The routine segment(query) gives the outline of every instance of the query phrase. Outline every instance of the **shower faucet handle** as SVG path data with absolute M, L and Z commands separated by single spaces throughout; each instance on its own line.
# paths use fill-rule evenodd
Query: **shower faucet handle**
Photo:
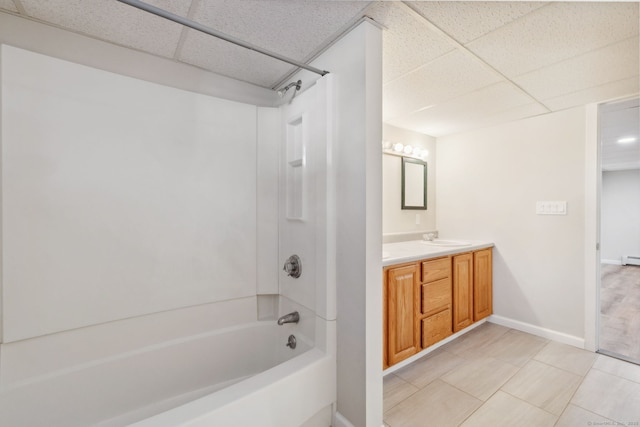
M 289 276 L 295 278 L 299 278 L 301 274 L 301 268 L 302 270 L 301 262 L 300 258 L 296 255 L 291 255 L 286 261 L 283 269 L 287 274 Z

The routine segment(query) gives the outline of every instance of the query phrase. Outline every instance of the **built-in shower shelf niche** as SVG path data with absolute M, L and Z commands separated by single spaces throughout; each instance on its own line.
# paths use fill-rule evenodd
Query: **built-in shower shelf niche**
M 287 122 L 286 139 L 286 162 L 287 166 L 286 175 L 286 215 L 288 220 L 303 220 L 305 212 L 305 185 L 306 145 L 307 135 L 305 114 Z

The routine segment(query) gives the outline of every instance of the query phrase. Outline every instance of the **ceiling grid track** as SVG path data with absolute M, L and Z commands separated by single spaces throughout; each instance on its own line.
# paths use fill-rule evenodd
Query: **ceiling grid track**
M 212 28 L 157 7 L 138 0 L 116 0 L 122 3 L 185 26 L 244 48 L 298 67 L 323 76 L 329 73 L 328 71 L 319 69 L 298 61 L 241 40 Z
M 302 62 L 309 64 L 310 63 L 319 57 L 332 46 L 340 40 L 352 30 L 365 21 L 369 22 L 374 25 L 384 30 L 384 27 L 373 19 L 368 16 L 364 13 L 370 6 L 372 2 L 369 2 L 362 10 L 362 16 L 358 16 L 350 21 L 331 38 L 332 42 L 323 46 L 315 50 L 305 57 Z M 290 79 L 299 71 L 297 70 L 293 70 L 275 83 L 271 88 L 274 90 L 286 83 Z
M 174 61 L 180 61 L 181 52 L 184 45 L 185 41 L 188 31 L 188 27 L 183 26 L 173 57 Z M 196 8 L 198 6 L 199 0 L 192 0 L 186 16 L 188 20 L 193 20 Z
M 399 2 L 406 11 L 418 18 L 433 32 L 445 38 L 453 44 L 459 51 L 475 61 L 485 68 L 501 77 L 504 81 L 542 107 L 549 112 L 553 110 L 532 95 L 519 85 L 490 64 L 485 61 L 449 34 L 436 25 L 406 2 L 404 1 Z
M 27 16 L 26 10 L 22 4 L 20 0 L 13 0 L 13 2 L 15 6 L 19 13 L 19 14 Z

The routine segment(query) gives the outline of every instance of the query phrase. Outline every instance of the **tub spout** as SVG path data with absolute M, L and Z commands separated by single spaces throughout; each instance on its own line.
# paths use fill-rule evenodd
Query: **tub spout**
M 286 323 L 298 323 L 300 318 L 299 314 L 296 310 L 294 312 L 284 315 L 279 318 L 277 322 L 278 325 L 282 325 Z

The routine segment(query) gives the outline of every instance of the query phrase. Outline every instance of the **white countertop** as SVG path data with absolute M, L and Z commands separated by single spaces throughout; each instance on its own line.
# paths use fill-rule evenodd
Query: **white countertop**
M 495 246 L 492 242 L 482 241 L 463 240 L 469 245 L 459 246 L 438 246 L 429 244 L 422 240 L 415 240 L 409 241 L 383 244 L 383 256 L 382 263 L 383 267 L 398 264 L 432 258 L 473 251 Z

